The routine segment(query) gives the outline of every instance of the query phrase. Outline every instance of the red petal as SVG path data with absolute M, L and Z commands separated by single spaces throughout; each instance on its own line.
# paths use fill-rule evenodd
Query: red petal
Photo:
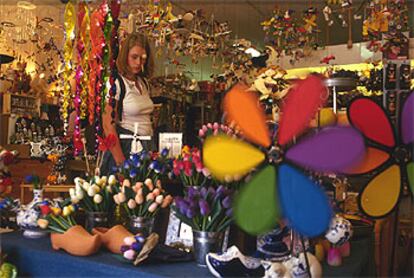
M 352 125 L 361 131 L 365 137 L 376 142 L 389 147 L 393 147 L 395 144 L 395 140 L 391 124 L 389 119 L 382 108 L 378 104 L 371 100 L 367 98 L 360 98 L 353 101 L 348 109 L 349 118 Z
M 326 88 L 323 84 L 321 77 L 310 75 L 307 78 L 296 83 L 294 87 L 289 92 L 284 106 L 282 109 L 282 115 L 279 130 L 279 144 L 284 145 L 288 143 L 296 136 L 300 135 L 309 124 L 311 120 L 317 111 L 317 109 L 323 105 L 326 94 L 328 93 Z

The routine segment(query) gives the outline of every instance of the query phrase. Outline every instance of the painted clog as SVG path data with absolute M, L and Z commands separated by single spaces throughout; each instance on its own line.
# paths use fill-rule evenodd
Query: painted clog
M 109 229 L 110 228 L 99 227 L 95 228 L 92 230 L 92 234 L 100 236 L 102 243 L 107 249 L 113 253 L 119 254 L 123 253 L 121 251 L 121 247 L 124 243 L 124 238 L 133 236 L 133 234 L 128 231 L 124 226 L 120 225 L 117 225 L 113 227 Z
M 58 233 L 52 233 L 51 236 L 52 249 L 57 250 L 62 249 L 72 255 L 79 256 L 88 256 L 97 252 L 101 245 L 101 240 L 99 235 L 92 235 L 87 232 L 82 226 L 78 225 L 72 227 L 62 234 Z

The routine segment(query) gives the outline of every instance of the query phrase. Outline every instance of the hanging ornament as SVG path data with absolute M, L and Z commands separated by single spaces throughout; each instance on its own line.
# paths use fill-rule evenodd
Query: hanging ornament
M 62 99 L 61 111 L 64 122 L 64 128 L 66 132 L 68 125 L 68 112 L 71 99 L 71 87 L 70 83 L 72 71 L 73 71 L 72 64 L 72 60 L 73 50 L 75 35 L 75 28 L 76 20 L 75 9 L 72 1 L 69 1 L 66 5 L 65 9 L 64 18 L 65 39 L 63 55 L 64 55 L 64 73 L 63 75 L 64 79 L 64 83 Z
M 118 31 L 120 24 L 120 20 L 118 19 L 121 5 L 121 0 L 111 0 L 111 10 L 113 23 L 111 39 L 110 44 L 110 54 L 111 54 L 109 63 L 111 74 L 109 81 L 110 85 L 109 95 L 109 99 L 108 103 L 112 108 L 112 112 L 111 116 L 113 121 L 115 117 L 115 104 L 116 106 L 115 97 L 116 91 L 115 80 L 118 76 L 118 71 L 116 65 L 116 60 L 118 56 L 119 48 L 119 44 Z

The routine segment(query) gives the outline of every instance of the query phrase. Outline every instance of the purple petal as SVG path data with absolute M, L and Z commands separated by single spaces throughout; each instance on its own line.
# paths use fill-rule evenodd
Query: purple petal
M 409 97 L 407 99 L 404 105 L 402 114 L 401 131 L 402 139 L 404 143 L 404 144 L 408 144 L 414 141 L 414 126 L 413 128 L 414 122 L 414 95 L 412 92 Z
M 222 206 L 226 209 L 230 208 L 231 206 L 231 201 L 232 201 L 230 196 L 228 196 L 224 198 L 222 202 Z
M 206 216 L 206 215 L 210 214 L 211 211 L 210 208 L 209 204 L 204 200 L 200 200 L 199 202 L 200 212 L 202 216 Z
M 355 129 L 348 127 L 330 127 L 322 130 L 315 135 L 303 139 L 297 144 L 293 146 L 287 151 L 286 156 L 287 159 L 305 168 L 316 171 L 325 172 L 341 172 L 359 162 L 363 156 L 365 148 L 363 138 Z

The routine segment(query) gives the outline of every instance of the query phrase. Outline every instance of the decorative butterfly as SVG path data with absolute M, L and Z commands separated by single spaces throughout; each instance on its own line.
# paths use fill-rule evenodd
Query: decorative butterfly
M 272 143 L 265 122 L 265 116 L 258 104 L 258 99 L 254 93 L 246 91 L 246 87 L 237 84 L 224 98 L 224 107 L 226 115 L 239 126 L 245 138 L 259 147 L 224 135 L 207 138 L 203 146 L 203 156 L 204 164 L 218 180 L 249 174 L 255 167 L 258 171 L 241 190 L 235 200 L 233 209 L 236 223 L 243 229 L 252 234 L 259 234 L 271 230 L 283 216 L 294 230 L 305 236 L 312 237 L 320 234 L 328 228 L 332 215 L 328 200 L 322 189 L 307 175 L 301 172 L 300 168 L 324 173 L 329 172 L 340 172 L 354 164 L 364 153 L 364 138 L 352 127 L 331 127 L 322 129 L 316 133 L 298 138 L 305 131 L 316 112 L 323 104 L 327 92 L 320 77 L 312 75 L 304 80 L 298 81 L 288 94 L 282 113 L 277 141 Z
M 400 123 L 398 133 L 396 133 L 389 117 L 383 108 L 371 99 L 364 97 L 354 99 L 348 108 L 348 115 L 351 125 L 361 131 L 367 142 L 367 152 L 362 162 L 358 165 L 346 172 L 353 174 L 364 174 L 377 169 L 379 173 L 372 177 L 359 196 L 359 204 L 362 211 L 367 215 L 374 218 L 380 218 L 385 216 L 392 212 L 397 205 L 401 194 L 402 181 L 408 179 L 411 188 L 411 192 L 414 192 L 414 164 L 413 160 L 414 126 L 414 95 L 412 92 L 405 102 L 400 117 Z

